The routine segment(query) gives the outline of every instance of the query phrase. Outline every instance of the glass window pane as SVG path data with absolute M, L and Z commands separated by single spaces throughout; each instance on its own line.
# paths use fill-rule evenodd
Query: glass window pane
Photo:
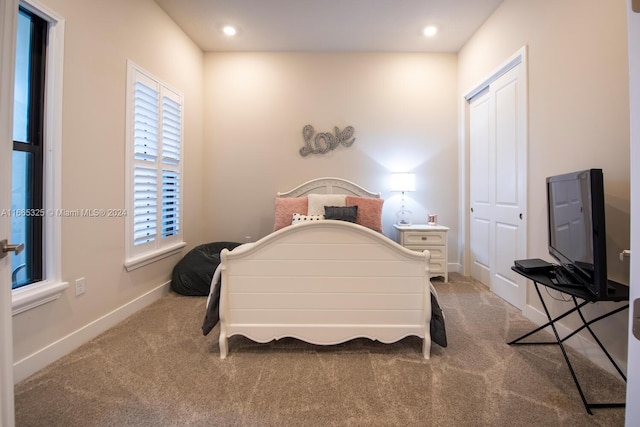
M 18 16 L 17 46 L 16 53 L 16 67 L 14 97 L 14 109 L 13 140 L 17 142 L 29 142 L 28 128 L 29 122 L 28 117 L 30 81 L 29 79 L 30 73 L 31 30 L 31 17 L 21 11 Z
M 16 61 L 14 95 L 14 105 L 12 175 L 12 190 L 11 241 L 15 244 L 24 244 L 24 250 L 19 254 L 15 254 L 11 256 L 12 276 L 12 289 L 42 280 L 43 250 L 42 242 L 43 224 L 42 212 L 43 188 L 43 147 L 44 81 L 46 66 L 46 39 L 47 22 L 21 7 L 18 13 L 18 25 L 16 37 Z
M 29 238 L 33 231 L 33 217 L 26 214 L 26 210 L 31 208 L 31 180 L 33 164 L 33 154 L 28 152 L 13 151 L 12 176 L 12 221 L 11 228 L 12 236 L 11 241 L 15 244 L 25 243 L 25 249 L 19 254 L 13 254 L 11 258 L 12 262 L 12 289 L 31 282 L 32 276 L 32 268 L 27 260 L 31 259 L 32 249 Z

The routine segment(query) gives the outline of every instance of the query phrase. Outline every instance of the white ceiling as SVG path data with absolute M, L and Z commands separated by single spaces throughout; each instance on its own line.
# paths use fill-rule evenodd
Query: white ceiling
M 170 16 L 203 51 L 353 51 L 376 52 L 457 52 L 471 36 L 484 22 L 503 0 L 154 0 Z M 422 35 L 422 29 L 427 25 L 436 25 L 439 29 L 438 34 L 430 39 Z M 224 25 L 234 25 L 239 32 L 232 38 L 223 35 L 221 30 Z

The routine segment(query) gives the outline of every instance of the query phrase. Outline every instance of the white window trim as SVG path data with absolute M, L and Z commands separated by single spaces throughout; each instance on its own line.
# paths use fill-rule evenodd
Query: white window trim
M 131 271 L 180 252 L 185 246 L 183 230 L 184 225 L 182 211 L 183 213 L 183 188 L 184 139 L 181 135 L 179 173 L 180 177 L 179 192 L 179 211 L 180 225 L 178 234 L 167 239 L 164 245 L 157 245 L 153 249 L 142 252 L 134 248 L 133 225 L 134 216 L 133 197 L 133 186 L 134 180 L 133 173 L 135 164 L 133 156 L 134 145 L 133 134 L 134 85 L 136 80 L 134 76 L 139 73 L 145 76 L 178 95 L 183 102 L 184 97 L 182 93 L 146 71 L 131 60 L 127 60 L 127 74 L 126 141 L 127 150 L 126 159 L 126 166 L 127 174 L 125 182 L 126 205 L 128 213 L 125 232 L 126 238 L 126 254 L 124 265 L 127 271 Z M 182 121 L 181 132 L 184 133 L 184 103 L 181 101 L 182 113 Z
M 179 252 L 187 245 L 184 241 L 179 243 L 175 244 L 141 256 L 133 258 L 128 258 L 124 264 L 127 271 L 131 271 L 162 259 L 175 254 Z
M 43 241 L 44 260 L 43 271 L 44 280 L 12 290 L 12 311 L 14 315 L 57 299 L 68 286 L 68 282 L 63 282 L 61 278 L 61 218 L 53 214 L 60 207 L 61 195 L 61 175 L 63 84 L 64 42 L 65 20 L 61 17 L 37 1 L 33 0 L 20 1 L 21 5 L 49 22 L 46 82 L 44 144 L 45 148 L 44 161 L 44 205 L 45 209 Z

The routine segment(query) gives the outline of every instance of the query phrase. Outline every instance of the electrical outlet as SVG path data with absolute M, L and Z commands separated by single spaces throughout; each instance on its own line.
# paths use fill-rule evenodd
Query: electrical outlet
M 85 293 L 85 280 L 83 276 L 82 278 L 76 279 L 75 283 L 76 287 L 76 296 L 79 296 Z

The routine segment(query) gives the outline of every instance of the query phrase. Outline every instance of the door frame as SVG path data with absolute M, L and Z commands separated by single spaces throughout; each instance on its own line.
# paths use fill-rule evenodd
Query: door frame
M 524 78 L 524 93 L 528 100 L 528 56 L 527 45 L 519 49 L 499 66 L 483 80 L 464 93 L 462 101 L 462 122 L 464 126 L 462 130 L 460 157 L 460 183 L 461 187 L 459 203 L 461 207 L 459 222 L 461 230 L 460 234 L 462 251 L 462 271 L 465 276 L 470 275 L 471 268 L 470 243 L 470 223 L 471 219 L 470 212 L 470 99 L 484 91 L 494 81 L 519 64 L 523 67 L 522 74 Z M 525 230 L 524 253 L 528 253 L 527 241 L 528 233 L 528 222 L 527 197 L 525 193 L 523 210 L 525 221 Z M 525 146 L 528 147 L 528 114 L 525 110 L 524 128 Z M 523 296 L 522 300 L 526 306 L 526 285 L 522 285 Z M 527 192 L 527 176 L 524 176 L 524 191 Z M 525 164 L 527 163 L 525 152 Z
M 5 154 L 12 151 L 13 107 L 13 100 L 15 65 L 15 53 L 18 7 L 18 0 L 0 0 L 0 14 L 2 21 L 0 36 L 0 95 L 0 151 L 0 182 L 5 183 L 6 188 L 0 188 L 0 208 L 8 209 L 11 205 L 11 193 L 10 189 L 11 175 L 11 156 Z M 14 398 L 12 308 L 12 299 L 10 283 L 10 255 L 0 261 L 0 425 L 11 427 L 15 425 Z M 0 215 L 0 239 L 10 238 L 10 218 L 6 215 Z M 12 96 L 5 96 L 8 92 Z

